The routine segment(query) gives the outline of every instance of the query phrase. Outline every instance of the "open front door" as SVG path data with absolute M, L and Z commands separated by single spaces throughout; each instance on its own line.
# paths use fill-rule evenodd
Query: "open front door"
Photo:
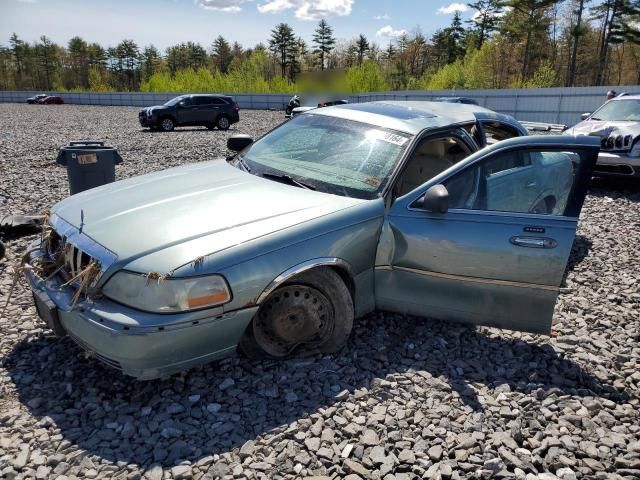
M 424 316 L 537 333 L 549 333 L 556 299 L 575 236 L 578 219 L 599 149 L 598 140 L 590 137 L 543 136 L 509 139 L 475 154 L 394 202 L 387 214 L 376 258 L 375 287 L 377 308 Z M 448 207 L 444 213 L 429 210 L 430 203 L 424 201 L 425 192 L 438 183 L 447 188 Z

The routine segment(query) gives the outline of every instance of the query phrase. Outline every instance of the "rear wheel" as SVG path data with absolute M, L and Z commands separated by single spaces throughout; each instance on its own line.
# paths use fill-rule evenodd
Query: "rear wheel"
M 322 267 L 301 274 L 277 289 L 263 302 L 240 343 L 241 350 L 250 358 L 284 358 L 296 353 L 302 354 L 329 353 L 335 352 L 344 346 L 352 329 L 354 313 L 353 302 L 349 291 L 340 276 L 330 268 Z
M 161 120 L 161 129 L 166 132 L 171 131 L 175 128 L 175 124 L 173 120 L 168 117 L 166 117 Z
M 228 130 L 231 124 L 229 118 L 224 115 L 221 115 L 216 121 L 216 125 L 218 129 L 223 130 Z

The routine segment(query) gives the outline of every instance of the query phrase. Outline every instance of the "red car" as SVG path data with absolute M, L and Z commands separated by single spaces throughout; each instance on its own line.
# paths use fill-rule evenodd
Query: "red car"
M 37 101 L 38 104 L 64 104 L 62 97 L 58 96 L 47 96 L 43 98 L 42 98 Z

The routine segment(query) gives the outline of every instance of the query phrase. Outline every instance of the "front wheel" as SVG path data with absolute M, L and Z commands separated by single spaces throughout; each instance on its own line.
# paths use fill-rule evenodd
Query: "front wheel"
M 354 310 L 352 297 L 344 282 L 336 272 L 327 267 L 321 267 L 298 275 L 274 291 L 261 305 L 240 343 L 241 350 L 250 358 L 285 358 L 297 353 L 307 354 L 336 352 L 346 344 L 353 325 Z
M 217 118 L 216 124 L 217 128 L 221 130 L 227 130 L 229 129 L 231 124 L 229 118 L 223 115 Z
M 171 118 L 167 117 L 161 120 L 161 129 L 166 132 L 172 131 L 175 127 L 175 123 L 174 122 Z

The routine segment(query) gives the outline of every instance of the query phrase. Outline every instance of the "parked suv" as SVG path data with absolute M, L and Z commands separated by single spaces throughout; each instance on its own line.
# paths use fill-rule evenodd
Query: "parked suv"
M 201 94 L 197 95 L 184 95 L 171 99 L 163 105 L 147 107 L 139 111 L 139 121 L 142 126 L 155 130 L 171 131 L 178 126 L 204 126 L 211 130 L 215 127 L 221 130 L 226 130 L 233 124 L 239 122 L 239 105 L 229 96 Z

